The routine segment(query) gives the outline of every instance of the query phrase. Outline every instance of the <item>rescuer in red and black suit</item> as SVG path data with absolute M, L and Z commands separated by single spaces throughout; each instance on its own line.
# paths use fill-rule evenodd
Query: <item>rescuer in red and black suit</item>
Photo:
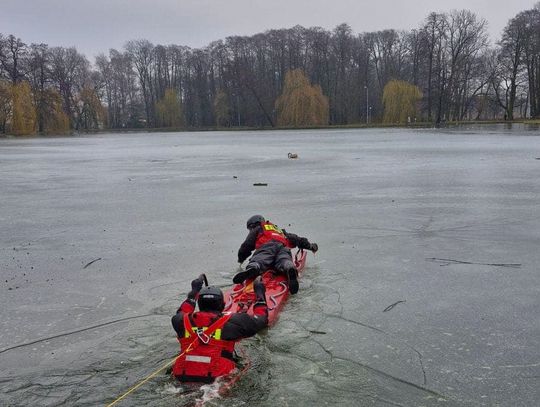
M 243 263 L 251 254 L 255 250 L 244 271 L 240 272 L 234 276 L 233 283 L 241 283 L 247 279 L 253 278 L 263 273 L 269 269 L 273 269 L 279 273 L 287 275 L 289 286 L 289 290 L 291 294 L 296 294 L 299 287 L 296 268 L 292 259 L 291 249 L 296 247 L 309 250 L 315 253 L 318 249 L 317 243 L 310 243 L 307 238 L 298 236 L 281 229 L 274 224 L 268 221 L 261 215 L 254 215 L 247 220 L 247 228 L 249 232 L 244 242 L 242 243 L 238 252 L 238 263 Z
M 253 286 L 256 297 L 256 301 L 253 307 L 253 316 L 246 313 L 230 313 L 226 314 L 222 312 L 225 305 L 222 291 L 217 287 L 209 286 L 203 287 L 203 280 L 202 276 L 192 281 L 191 285 L 192 289 L 185 300 L 172 318 L 172 325 L 177 334 L 182 352 L 175 363 L 173 373 L 180 381 L 188 381 L 211 382 L 216 378 L 230 373 L 236 366 L 234 358 L 235 343 L 241 339 L 252 336 L 267 326 L 268 320 L 268 310 L 266 302 L 265 287 L 260 278 L 255 280 Z M 199 312 L 194 312 L 196 303 L 199 308 Z

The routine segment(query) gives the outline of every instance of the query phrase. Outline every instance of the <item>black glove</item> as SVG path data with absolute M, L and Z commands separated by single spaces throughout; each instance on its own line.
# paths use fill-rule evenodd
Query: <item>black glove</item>
M 265 289 L 265 287 L 262 281 L 261 275 L 254 280 L 253 285 L 253 286 L 257 301 L 259 301 L 266 302 Z
M 199 292 L 202 288 L 204 283 L 204 278 L 202 274 L 201 276 L 200 276 L 192 281 L 191 283 L 191 287 L 193 291 Z
M 318 250 L 318 245 L 316 243 L 312 243 L 311 245 L 310 243 L 310 248 L 308 249 L 314 253 L 316 253 Z
M 303 237 L 300 237 L 298 241 L 297 247 L 304 249 L 308 249 L 310 246 L 310 244 L 307 238 Z
M 202 288 L 204 283 L 204 278 L 202 275 L 195 279 L 191 282 L 191 286 L 192 290 L 188 293 L 188 298 L 193 299 L 194 299 L 199 292 Z

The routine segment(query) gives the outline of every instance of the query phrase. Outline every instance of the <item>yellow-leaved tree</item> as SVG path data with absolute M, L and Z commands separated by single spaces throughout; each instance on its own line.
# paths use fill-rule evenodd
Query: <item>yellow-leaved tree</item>
M 10 119 L 12 110 L 12 92 L 11 85 L 6 81 L 0 79 L 0 132 L 5 134 L 8 121 Z
M 106 119 L 106 112 L 95 90 L 91 87 L 85 86 L 81 91 L 79 96 L 80 114 L 80 124 L 82 128 L 87 130 L 92 129 L 99 129 Z
M 69 116 L 63 111 L 62 99 L 59 93 L 54 89 L 45 89 L 43 93 L 43 104 L 44 108 L 43 121 L 43 134 L 65 134 L 69 132 L 70 128 Z
M 156 123 L 158 127 L 181 127 L 183 124 L 183 116 L 182 107 L 175 90 L 170 88 L 165 91 L 164 97 L 156 103 Z
M 11 130 L 14 135 L 28 135 L 35 134 L 36 130 L 37 118 L 36 110 L 33 101 L 30 86 L 28 82 L 24 81 L 12 85 L 12 115 Z
M 320 85 L 311 85 L 309 80 L 301 69 L 296 69 L 286 72 L 285 81 L 282 94 L 280 95 L 275 104 L 277 115 L 277 121 L 279 126 L 298 127 L 324 125 L 328 124 L 329 114 L 329 107 L 328 98 L 323 95 Z
M 422 97 L 422 92 L 418 87 L 405 81 L 397 80 L 390 80 L 385 86 L 383 92 L 383 99 L 384 111 L 383 122 L 386 124 L 403 124 L 417 117 L 417 107 L 418 103 Z

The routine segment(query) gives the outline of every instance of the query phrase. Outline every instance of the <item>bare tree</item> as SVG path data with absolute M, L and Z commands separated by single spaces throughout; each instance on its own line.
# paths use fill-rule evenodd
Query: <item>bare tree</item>
M 538 3 L 535 8 L 522 12 L 517 16 L 523 28 L 524 41 L 523 44 L 523 61 L 526 68 L 528 80 L 528 88 L 530 111 L 530 116 L 534 118 L 540 117 L 540 34 L 540 3 Z
M 21 39 L 9 34 L 9 37 L 4 38 L 0 35 L 0 64 L 7 78 L 14 84 L 24 79 L 25 73 L 25 65 L 27 54 L 27 47 L 25 43 L 21 41 Z
M 33 89 L 34 103 L 37 113 L 38 133 L 44 133 L 46 117 L 48 110 L 47 87 L 51 80 L 50 63 L 51 56 L 47 44 L 32 44 L 30 48 L 28 64 L 28 78 Z
M 126 49 L 135 67 L 138 77 L 146 114 L 146 123 L 147 127 L 151 127 L 154 124 L 156 95 L 153 87 L 152 78 L 153 74 L 152 67 L 154 56 L 154 48 L 153 44 L 146 40 L 134 40 L 128 42 L 126 45 Z
M 419 56 L 418 55 L 419 64 L 420 78 L 424 78 L 419 81 L 423 89 L 426 100 L 426 116 L 429 121 L 433 121 L 433 115 L 435 110 L 435 122 L 440 123 L 442 119 L 441 103 L 443 94 L 446 87 L 446 51 L 447 29 L 448 24 L 446 15 L 437 13 L 430 13 L 420 31 L 420 44 L 418 48 Z
M 55 47 L 50 49 L 51 61 L 51 78 L 55 86 L 62 97 L 64 110 L 70 119 L 70 124 L 72 128 L 79 129 L 80 125 L 80 107 L 77 102 L 78 96 L 85 86 L 89 77 L 90 68 L 88 60 L 74 48 Z
M 524 46 L 527 39 L 525 36 L 525 22 L 522 15 L 519 15 L 509 21 L 503 32 L 502 38 L 499 44 L 499 48 L 492 81 L 492 85 L 498 102 L 503 109 L 508 120 L 513 120 L 518 86 L 522 84 L 521 78 L 525 68 L 523 61 Z

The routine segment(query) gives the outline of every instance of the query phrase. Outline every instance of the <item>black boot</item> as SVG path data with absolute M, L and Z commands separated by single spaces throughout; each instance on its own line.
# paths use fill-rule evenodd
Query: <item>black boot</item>
M 297 277 L 297 273 L 296 269 L 292 268 L 291 268 L 287 270 L 287 277 L 288 281 L 289 291 L 292 295 L 297 293 L 299 289 L 299 285 Z
M 233 283 L 238 284 L 243 282 L 248 279 L 252 279 L 258 276 L 259 274 L 259 267 L 249 266 L 247 267 L 245 271 L 240 272 L 236 274 L 233 278 Z

